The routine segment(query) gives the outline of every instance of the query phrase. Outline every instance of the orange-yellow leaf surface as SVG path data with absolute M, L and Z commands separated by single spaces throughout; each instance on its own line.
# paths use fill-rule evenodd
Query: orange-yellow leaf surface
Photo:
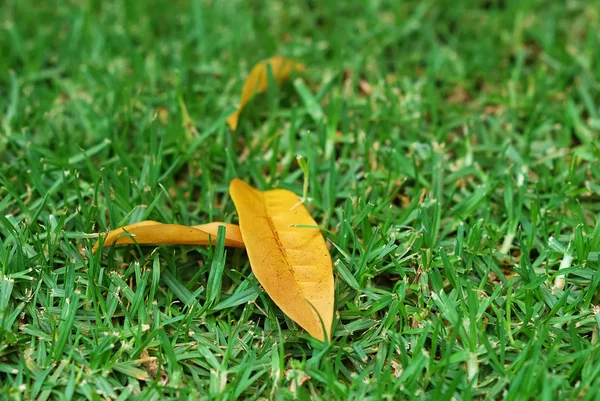
M 253 272 L 266 291 L 283 312 L 305 329 L 314 337 L 323 341 L 330 338 L 334 307 L 334 285 L 331 258 L 323 236 L 318 228 L 300 228 L 295 225 L 318 226 L 299 199 L 297 195 L 288 190 L 278 189 L 263 192 L 253 188 L 239 179 L 234 179 L 230 185 L 230 194 L 238 212 L 240 228 Z
M 268 86 L 268 66 L 269 64 L 274 78 L 279 83 L 288 79 L 292 71 L 302 72 L 305 68 L 302 64 L 283 57 L 272 57 L 256 64 L 252 69 L 244 84 L 241 95 L 239 108 L 227 118 L 227 122 L 233 132 L 237 129 L 239 115 L 245 106 L 255 95 L 266 91 Z
M 139 243 L 137 244 L 151 244 L 155 245 L 162 244 L 207 245 L 210 243 L 215 244 L 218 232 L 218 227 L 222 225 L 226 227 L 225 242 L 225 246 L 244 248 L 244 244 L 239 227 L 239 226 L 232 224 L 217 222 L 194 226 L 188 226 L 173 224 L 164 224 L 153 221 L 143 221 L 138 223 L 128 225 L 111 231 L 107 233 L 104 242 L 104 247 L 109 247 L 115 245 Z M 99 244 L 97 241 L 91 252 L 96 252 Z

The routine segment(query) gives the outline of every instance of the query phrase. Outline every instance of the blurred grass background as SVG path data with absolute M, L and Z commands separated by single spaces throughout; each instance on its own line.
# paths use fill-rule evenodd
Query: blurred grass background
M 600 249 L 600 1 L 587 1 L 201 1 L 64 1 L 2 0 L 0 8 L 0 387 L 4 399 L 145 399 L 426 399 L 595 400 L 600 392 L 600 278 L 598 253 Z M 259 288 L 243 251 L 213 247 L 127 247 L 91 255 L 92 234 L 144 219 L 186 224 L 238 220 L 226 189 L 235 176 L 263 189 L 281 187 L 302 193 L 302 172 L 294 160 L 299 153 L 309 159 L 309 210 L 327 232 L 335 267 L 337 310 L 332 344 L 320 345 L 285 317 Z M 309 67 L 302 78 L 260 96 L 243 112 L 237 134 L 230 133 L 224 119 L 236 107 L 243 82 L 253 64 L 272 55 L 291 56 Z

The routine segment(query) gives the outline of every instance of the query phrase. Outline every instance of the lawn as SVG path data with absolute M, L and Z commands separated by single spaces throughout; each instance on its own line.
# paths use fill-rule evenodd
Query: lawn
M 535 0 L 426 1 L 124 0 L 4 0 L 0 2 L 0 400 L 293 400 L 500 400 L 600 400 L 600 0 L 541 1 Z M 143 220 L 191 225 L 214 221 L 239 222 L 227 187 L 236 176 L 260 189 L 286 188 L 302 196 L 304 175 L 295 158 L 298 154 L 308 160 L 308 210 L 323 230 L 334 265 L 336 308 L 331 343 L 322 344 L 284 315 L 257 283 L 244 250 L 217 246 L 124 246 L 91 254 L 98 233 Z M 225 122 L 239 102 L 245 77 L 256 62 L 275 55 L 295 58 L 308 68 L 295 80 L 270 88 L 244 108 L 235 134 Z

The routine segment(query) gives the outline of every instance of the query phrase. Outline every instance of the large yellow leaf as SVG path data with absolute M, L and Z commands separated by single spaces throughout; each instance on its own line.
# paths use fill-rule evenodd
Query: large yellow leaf
M 106 234 L 103 247 L 109 247 L 115 245 L 139 243 L 137 244 L 175 244 L 202 245 L 215 244 L 218 232 L 218 227 L 222 225 L 226 227 L 225 245 L 235 247 L 244 248 L 244 243 L 238 226 L 233 224 L 217 222 L 194 226 L 188 226 L 173 224 L 164 224 L 153 221 L 143 221 L 138 223 L 132 224 L 113 230 Z M 99 244 L 97 241 L 91 252 L 96 252 Z
M 318 226 L 299 199 L 297 195 L 288 190 L 278 189 L 263 192 L 253 188 L 239 179 L 234 179 L 230 185 L 230 194 L 237 209 L 241 233 L 244 241 L 253 272 L 266 291 L 283 312 L 305 329 L 314 337 L 322 341 L 326 338 L 330 339 L 334 307 L 334 285 L 331 258 L 323 236 L 318 228 L 302 228 L 295 225 Z
M 227 118 L 227 122 L 233 132 L 237 129 L 239 115 L 245 106 L 256 94 L 265 92 L 268 86 L 267 66 L 270 65 L 273 76 L 276 81 L 280 83 L 288 79 L 292 71 L 302 72 L 305 68 L 302 64 L 283 57 L 272 57 L 256 64 L 252 69 L 244 84 L 242 91 L 239 108 Z

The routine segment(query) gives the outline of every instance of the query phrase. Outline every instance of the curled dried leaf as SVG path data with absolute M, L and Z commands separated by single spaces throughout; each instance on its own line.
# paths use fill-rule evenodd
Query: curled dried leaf
M 255 95 L 266 91 L 268 86 L 268 65 L 270 67 L 273 77 L 279 84 L 288 79 L 292 71 L 301 72 L 306 68 L 302 64 L 290 59 L 282 57 L 272 57 L 256 64 L 252 69 L 244 84 L 241 95 L 239 108 L 227 118 L 227 122 L 233 132 L 237 129 L 239 115 L 245 106 Z
M 128 225 L 111 231 L 106 234 L 103 247 L 107 247 L 125 244 L 150 244 L 154 245 L 165 244 L 202 245 L 215 244 L 216 242 L 219 226 L 224 225 L 226 229 L 225 246 L 244 248 L 244 243 L 238 226 L 233 224 L 217 222 L 193 226 L 188 226 L 173 224 L 164 224 L 153 221 L 144 221 L 137 223 Z M 92 250 L 95 253 L 99 245 L 97 241 Z

